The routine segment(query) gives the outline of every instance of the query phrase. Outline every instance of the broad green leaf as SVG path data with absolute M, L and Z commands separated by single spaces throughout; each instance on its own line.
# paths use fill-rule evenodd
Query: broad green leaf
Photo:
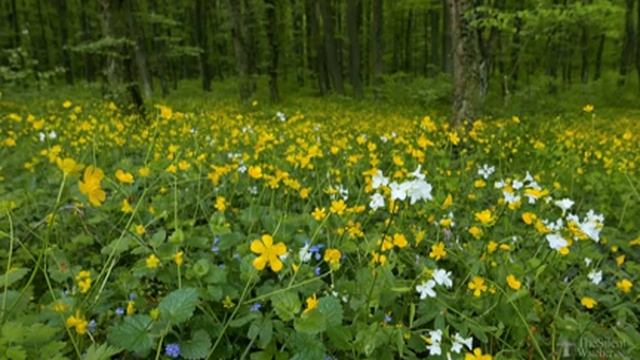
M 149 333 L 149 328 L 153 319 L 146 315 L 135 315 L 126 317 L 125 317 L 122 323 L 119 324 L 112 329 L 108 337 L 109 342 L 116 346 L 141 354 L 149 350 L 153 347 L 153 341 Z
M 181 353 L 182 357 L 186 359 L 201 359 L 206 357 L 212 345 L 211 340 L 208 334 L 203 330 L 198 330 L 193 333 L 191 339 L 188 341 L 180 343 Z
M 190 288 L 184 288 L 172 292 L 163 299 L 158 306 L 162 319 L 173 325 L 179 324 L 189 319 L 192 315 L 198 302 L 198 293 L 196 289 Z
M 325 317 L 321 312 L 315 309 L 303 315 L 295 320 L 294 325 L 295 329 L 300 332 L 310 334 L 316 334 L 325 331 L 327 323 L 326 322 Z
M 121 350 L 104 343 L 100 345 L 94 344 L 90 345 L 82 357 L 83 360 L 109 360 L 115 355 L 121 352 Z
M 331 296 L 327 296 L 320 299 L 318 303 L 318 310 L 324 315 L 326 322 L 327 326 L 336 326 L 342 324 L 343 314 L 343 310 L 342 306 L 340 302 L 337 298 Z
M 292 291 L 286 292 L 274 295 L 271 299 L 272 305 L 278 317 L 284 321 L 288 321 L 291 320 L 299 313 L 301 305 L 300 301 L 296 293 Z

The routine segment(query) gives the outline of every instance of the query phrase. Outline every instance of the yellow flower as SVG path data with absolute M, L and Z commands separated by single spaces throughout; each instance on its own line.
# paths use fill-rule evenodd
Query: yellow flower
M 315 292 L 314 294 L 306 299 L 306 307 L 304 311 L 303 310 L 303 314 L 306 314 L 316 308 L 317 308 L 318 302 Z
M 146 177 L 150 175 L 150 168 L 146 166 L 145 166 L 138 169 L 138 174 L 142 177 Z
M 429 253 L 429 257 L 434 259 L 437 261 L 446 257 L 447 253 L 445 248 L 445 244 L 443 242 L 439 242 L 431 246 L 431 252 Z
M 146 233 L 145 226 L 141 224 L 139 224 L 135 226 L 134 230 L 137 235 L 140 236 L 144 235 L 145 231 Z
M 183 264 L 184 260 L 184 252 L 181 250 L 175 253 L 172 258 L 176 265 L 179 267 Z
M 346 211 L 347 207 L 345 203 L 341 198 L 340 200 L 336 200 L 332 201 L 330 208 L 331 213 L 338 214 L 336 215 L 341 215 Z
M 83 166 L 84 165 L 76 163 L 74 159 L 70 158 L 60 159 L 62 158 L 57 158 L 56 161 L 57 165 L 63 173 L 66 176 L 70 175 L 74 173 L 79 172 L 82 170 Z
M 527 225 L 531 225 L 537 218 L 536 214 L 530 212 L 526 212 L 522 214 L 522 219 Z
M 215 206 L 214 206 L 218 211 L 223 212 L 226 210 L 227 206 L 226 200 L 224 197 L 220 196 L 219 195 L 216 199 L 215 204 Z
M 129 202 L 128 199 L 123 199 L 121 207 L 121 211 L 125 213 L 132 213 L 134 209 L 133 208 Z
M 492 240 L 487 244 L 487 251 L 491 254 L 496 251 L 498 247 L 498 243 Z
M 191 166 L 188 161 L 184 160 L 180 160 L 178 164 L 178 168 L 182 171 L 184 171 L 188 170 Z
M 460 143 L 460 138 L 456 132 L 452 132 L 448 133 L 448 138 L 450 142 L 454 145 L 458 145 L 459 141 Z
M 62 105 L 66 109 L 70 108 L 72 106 L 72 102 L 68 100 L 64 101 Z
M 176 168 L 175 164 L 173 164 L 169 165 L 166 169 L 166 171 L 170 173 L 175 174 L 177 170 L 177 166 Z
M 381 265 L 381 266 L 385 264 L 387 260 L 387 259 L 386 255 L 382 254 L 378 254 L 377 252 L 372 252 L 372 263 L 376 264 L 377 263 Z
M 68 307 L 68 305 L 62 302 L 58 301 L 59 302 L 54 303 L 52 307 L 53 311 L 58 313 L 62 313 L 66 311 Z
M 328 248 L 325 250 L 324 257 L 324 261 L 334 266 L 338 264 L 341 258 L 341 254 L 340 250 L 333 248 Z
M 145 261 L 146 267 L 149 269 L 154 269 L 158 267 L 160 263 L 160 261 L 158 257 L 154 254 L 152 254 L 148 256 Z
M 80 292 L 81 294 L 87 293 L 91 286 L 91 282 L 92 282 L 91 278 L 90 273 L 89 271 L 83 270 L 78 273 L 75 278 Z
M 326 212 L 325 208 L 315 208 L 311 215 L 316 221 L 320 221 L 326 217 Z
M 77 334 L 82 335 L 84 335 L 87 331 L 87 327 L 88 323 L 80 313 L 78 309 L 75 314 L 68 317 L 66 321 L 66 327 L 69 328 L 74 327 Z
M 173 112 L 171 108 L 166 106 L 158 105 L 157 108 L 159 108 L 160 111 L 160 115 L 163 119 L 168 120 L 172 118 L 172 116 Z
M 120 169 L 118 169 L 115 174 L 116 177 L 119 182 L 127 184 L 132 184 L 134 181 L 134 176 L 130 173 L 127 172 Z
M 159 318 L 160 314 L 160 310 L 156 308 L 155 308 L 151 310 L 150 309 L 149 315 L 152 320 L 157 320 Z
M 254 253 L 259 255 L 252 263 L 255 269 L 262 271 L 268 263 L 272 271 L 279 272 L 283 266 L 282 261 L 278 258 L 287 252 L 287 248 L 285 244 L 281 242 L 274 245 L 272 235 L 264 234 L 260 240 L 255 240 L 251 243 L 250 250 Z
M 588 309 L 592 309 L 597 306 L 598 302 L 594 299 L 590 297 L 583 297 L 581 300 L 581 304 Z
M 521 287 L 521 283 L 513 274 L 509 274 L 506 279 L 508 286 L 515 290 L 519 290 Z
M 487 225 L 491 224 L 495 219 L 491 211 L 492 210 L 487 209 L 482 211 L 481 211 L 474 214 L 476 220 L 477 220 L 482 223 L 482 224 Z
M 393 237 L 393 244 L 398 247 L 401 248 L 407 247 L 408 243 L 405 236 L 404 235 L 400 233 L 396 233 Z
M 492 356 L 489 354 L 484 354 L 483 356 L 482 350 L 479 348 L 475 348 L 473 352 L 474 353 L 466 353 L 465 356 L 464 360 L 492 360 Z
M 254 179 L 259 179 L 263 177 L 262 171 L 261 167 L 257 166 L 250 166 L 247 171 L 249 176 Z
M 582 110 L 587 113 L 589 113 L 593 112 L 594 108 L 595 107 L 591 104 L 586 104 L 583 108 Z
M 625 254 L 621 255 L 615 258 L 616 262 L 618 266 L 622 266 L 624 264 L 625 260 L 625 255 L 623 255 Z
M 475 225 L 471 227 L 468 231 L 474 238 L 479 239 L 483 236 L 483 230 Z
M 468 286 L 469 290 L 473 290 L 474 291 L 473 295 L 476 297 L 481 297 L 482 293 L 487 291 L 487 287 L 483 278 L 479 276 L 475 276 L 468 284 Z
M 444 210 L 449 208 L 453 203 L 453 199 L 451 194 L 448 194 L 441 206 L 441 210 L 442 208 Z
M 127 304 L 126 314 L 128 315 L 132 315 L 135 311 L 135 304 L 133 300 L 129 300 Z
M 223 301 L 223 304 L 224 308 L 228 309 L 233 307 L 235 305 L 233 301 L 232 300 L 228 294 Z
M 632 287 L 633 287 L 633 283 L 630 280 L 626 279 L 621 279 L 623 280 L 619 280 L 616 284 L 616 287 L 624 293 L 629 293 Z
M 474 181 L 474 187 L 477 188 L 484 188 L 486 186 L 486 182 L 482 179 L 478 179 Z
M 101 181 L 105 175 L 102 170 L 93 166 L 88 166 L 84 172 L 83 180 L 79 181 L 79 188 L 81 193 L 85 194 L 88 198 L 90 203 L 94 206 L 100 206 L 105 199 L 106 195 L 104 191 L 101 187 Z

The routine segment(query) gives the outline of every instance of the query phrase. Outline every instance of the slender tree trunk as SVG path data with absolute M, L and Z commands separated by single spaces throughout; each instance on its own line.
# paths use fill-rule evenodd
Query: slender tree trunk
M 304 23 L 305 19 L 303 15 L 303 4 L 298 0 L 291 0 L 292 14 L 292 21 L 293 49 L 296 72 L 296 81 L 299 86 L 304 86 L 305 82 L 305 57 L 306 59 L 304 41 L 305 35 L 304 28 L 305 30 Z
M 382 79 L 383 69 L 383 25 L 383 0 L 373 0 L 372 39 L 373 65 L 373 74 L 374 84 L 378 89 L 375 96 L 379 96 L 379 88 L 383 81 Z
M 413 11 L 409 9 L 407 16 L 406 26 L 406 30 L 404 33 L 404 44 L 403 48 L 404 52 L 404 62 L 403 67 L 405 72 L 410 73 L 412 69 L 413 65 L 413 40 L 414 15 Z
M 74 83 L 73 69 L 70 50 L 68 40 L 68 31 L 67 24 L 68 20 L 67 16 L 67 5 L 66 0 L 57 0 L 57 7 L 62 50 L 63 65 L 65 68 L 65 74 L 66 82 L 70 85 Z
M 315 0 L 306 0 L 305 5 L 309 29 L 308 38 L 309 46 L 309 59 L 308 61 L 311 66 L 312 73 L 315 73 L 317 79 L 319 95 L 324 95 L 328 92 L 330 85 L 329 76 L 327 72 L 325 49 L 320 28 L 318 4 Z
M 602 59 L 604 50 L 605 40 L 606 37 L 603 33 L 599 38 L 598 47 L 596 52 L 595 67 L 594 75 L 593 79 L 594 81 L 600 79 L 601 75 Z
M 228 0 L 228 6 L 229 4 L 232 25 L 231 32 L 233 43 L 237 71 L 240 78 L 239 85 L 239 91 L 241 100 L 245 101 L 249 99 L 253 91 L 254 86 L 252 82 L 250 71 L 247 45 L 244 34 L 244 28 L 241 5 L 243 4 L 236 0 Z
M 51 68 L 51 62 L 47 35 L 45 29 L 47 23 L 43 14 L 42 3 L 43 0 L 37 0 L 37 12 L 39 25 L 40 35 L 40 49 L 39 49 L 42 53 L 41 59 L 42 69 L 47 69 Z
M 429 20 L 430 16 L 428 11 L 423 12 L 423 31 L 424 29 L 423 38 L 423 50 L 422 57 L 420 62 L 420 66 L 422 70 L 422 75 L 426 77 L 429 75 L 429 58 L 430 60 L 429 47 L 430 43 L 429 40 Z
M 453 76 L 454 86 L 453 111 L 451 122 L 452 126 L 457 127 L 461 125 L 463 121 L 468 120 L 472 121 L 475 117 L 481 102 L 478 79 L 478 71 L 477 67 L 478 55 L 478 50 L 477 37 L 475 32 L 471 27 L 468 20 L 464 15 L 472 8 L 472 0 L 448 0 L 451 15 L 450 24 L 450 30 L 452 35 L 453 45 Z
M 636 45 L 633 15 L 634 0 L 625 0 L 626 7 L 625 16 L 625 26 L 624 39 L 619 71 L 620 76 L 619 83 L 620 85 L 624 84 L 630 66 L 635 56 L 635 49 Z
M 359 21 L 362 10 L 360 0 L 348 0 L 347 5 L 347 25 L 349 37 L 349 69 L 351 81 L 355 97 L 359 99 L 363 97 L 363 90 L 360 72 L 360 58 L 359 29 Z
M 202 50 L 199 57 L 200 59 L 200 64 L 202 80 L 202 87 L 204 91 L 211 91 L 212 74 L 210 56 L 210 43 L 208 35 L 209 33 L 209 5 L 207 0 L 197 0 L 195 8 L 196 9 L 195 20 L 196 34 L 199 46 Z
M 147 67 L 147 58 L 144 41 L 144 29 L 140 26 L 138 24 L 134 16 L 133 0 L 126 0 L 126 10 L 128 34 L 133 37 L 133 43 L 131 46 L 132 53 L 127 57 L 134 59 L 136 69 L 131 69 L 131 74 L 138 74 L 133 79 L 137 78 L 136 84 L 138 85 L 136 90 L 137 94 L 133 94 L 134 100 L 138 97 L 150 98 L 152 94 Z M 140 108 L 144 104 L 138 104 Z
M 20 33 L 17 3 L 16 0 L 11 0 L 10 5 L 8 16 L 8 21 L 11 26 L 12 30 L 11 44 L 13 48 L 18 48 L 21 44 L 21 38 Z
M 278 18 L 278 11 L 277 0 L 265 0 L 267 23 L 267 27 L 266 31 L 270 50 L 269 54 L 270 56 L 268 73 L 269 71 L 269 83 L 270 97 L 272 102 L 276 102 L 280 99 L 278 87 L 278 68 L 280 48 Z
M 335 38 L 333 13 L 331 7 L 330 0 L 319 0 L 318 2 L 323 24 L 324 34 L 324 42 L 327 61 L 328 72 L 331 80 L 332 86 L 339 94 L 344 95 L 344 89 L 341 69 L 338 60 L 336 42 Z
M 82 40 L 88 43 L 90 40 L 90 33 L 89 22 L 87 14 L 87 7 L 89 5 L 87 0 L 82 0 L 80 3 L 80 18 L 82 34 Z M 93 56 L 86 51 L 83 57 L 84 63 L 84 68 L 85 80 L 88 82 L 93 82 L 95 79 L 93 65 Z M 38 0 L 38 7 L 40 7 L 40 0 Z
M 441 51 L 442 59 L 441 63 L 442 65 L 442 71 L 446 73 L 452 73 L 452 42 L 451 9 L 449 3 L 450 0 L 442 0 L 443 33 L 442 42 L 442 53 Z
M 441 39 L 440 34 L 440 16 L 439 12 L 435 9 L 429 9 L 430 17 L 430 36 L 431 52 L 430 66 L 429 72 L 431 76 L 434 76 L 438 71 L 440 64 L 440 43 Z

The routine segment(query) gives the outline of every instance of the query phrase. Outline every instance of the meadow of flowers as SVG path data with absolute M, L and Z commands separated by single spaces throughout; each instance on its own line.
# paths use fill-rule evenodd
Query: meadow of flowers
M 344 110 L 331 105 L 273 110 L 255 102 L 248 108 L 224 107 L 188 112 L 158 104 L 144 120 L 109 102 L 80 102 L 72 99 L 36 107 L 26 103 L 7 103 L 0 112 L 0 307 L 0 358 L 17 359 L 107 358 L 264 359 L 555 359 L 567 356 L 615 359 L 640 356 L 640 264 L 640 123 L 627 118 L 603 119 L 591 105 L 577 110 L 573 116 L 547 120 L 520 118 L 477 120 L 460 129 L 449 128 L 444 118 L 376 114 L 368 111 Z

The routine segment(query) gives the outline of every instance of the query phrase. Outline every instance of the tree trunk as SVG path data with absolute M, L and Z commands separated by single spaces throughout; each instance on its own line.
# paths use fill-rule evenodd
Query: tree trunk
M 429 9 L 430 17 L 430 37 L 431 51 L 430 49 L 431 56 L 429 64 L 429 73 L 432 77 L 437 73 L 440 63 L 440 58 L 441 60 L 439 49 L 440 48 L 439 43 L 441 41 L 440 34 L 440 16 L 437 10 L 433 9 Z
M 208 25 L 209 21 L 209 5 L 207 0 L 197 0 L 196 2 L 195 27 L 198 44 L 202 51 L 199 55 L 202 80 L 202 87 L 204 91 L 211 91 L 212 74 L 211 67 L 210 56 L 209 27 Z
M 405 72 L 410 73 L 413 67 L 413 40 L 414 14 L 412 10 L 409 9 L 406 24 L 406 29 L 404 33 L 404 44 L 403 48 L 404 52 L 404 62 L 403 67 Z
M 338 60 L 336 42 L 334 31 L 334 20 L 331 8 L 330 0 L 319 0 L 318 2 L 323 24 L 325 52 L 327 60 L 327 66 L 332 86 L 339 94 L 344 95 L 344 89 L 341 69 Z
M 276 0 L 265 0 L 266 9 L 267 25 L 266 32 L 270 50 L 269 69 L 268 68 L 269 76 L 269 83 L 270 97 L 272 102 L 276 102 L 279 101 L 278 81 L 278 68 L 280 48 L 279 37 L 279 32 L 278 9 Z
M 147 67 L 147 57 L 145 49 L 144 36 L 144 29 L 138 25 L 133 14 L 134 12 L 132 0 L 126 0 L 126 9 L 128 34 L 133 37 L 133 43 L 130 47 L 131 51 L 127 57 L 135 59 L 135 70 L 131 69 L 132 74 L 137 74 L 134 80 L 137 78 L 136 85 L 137 85 L 136 94 L 131 94 L 136 102 L 138 97 L 150 98 L 152 94 Z M 136 104 L 141 108 L 143 104 Z
M 625 0 L 626 5 L 625 18 L 625 26 L 624 39 L 619 72 L 620 76 L 619 83 L 620 85 L 624 84 L 630 66 L 635 56 L 635 46 L 636 46 L 633 14 L 634 0 Z
M 244 34 L 244 28 L 241 5 L 243 4 L 236 0 L 228 0 L 228 4 L 230 9 L 231 21 L 231 32 L 233 43 L 237 71 L 240 78 L 239 85 L 240 100 L 244 101 L 248 100 L 252 93 L 254 87 L 252 83 L 250 72 L 247 45 Z
M 19 26 L 18 11 L 17 4 L 16 0 L 11 0 L 10 7 L 8 15 L 8 20 L 10 25 L 12 29 L 11 46 L 15 48 L 19 47 L 21 43 L 20 31 Z
M 383 0 L 373 0 L 372 39 L 373 63 L 373 83 L 377 88 L 382 84 L 383 64 L 383 11 Z M 376 92 L 376 96 L 379 96 L 378 92 Z
M 73 70 L 70 50 L 68 42 L 68 31 L 67 24 L 68 20 L 67 16 L 67 7 L 66 0 L 57 0 L 57 7 L 62 51 L 63 65 L 65 68 L 65 74 L 66 82 L 71 85 L 74 83 Z
M 304 28 L 303 5 L 296 0 L 291 0 L 292 13 L 293 39 L 293 49 L 296 71 L 296 81 L 298 86 L 304 86 L 305 82 L 305 58 L 306 58 L 304 42 L 305 35 Z
M 443 33 L 442 42 L 442 62 L 441 60 L 442 67 L 442 71 L 450 74 L 452 71 L 452 30 L 453 28 L 451 24 L 451 8 L 449 2 L 451 0 L 442 0 Z
M 596 54 L 595 67 L 594 77 L 594 81 L 599 79 L 601 76 L 601 70 L 603 53 L 604 49 L 605 39 L 606 38 L 604 34 L 603 33 L 600 37 Z
M 450 18 L 450 29 L 452 37 L 453 47 L 453 80 L 454 84 L 453 111 L 451 119 L 452 126 L 457 127 L 461 125 L 463 121 L 467 120 L 472 121 L 475 117 L 481 102 L 481 98 L 479 93 L 478 72 L 477 66 L 478 56 L 478 50 L 477 37 L 475 32 L 471 27 L 468 20 L 464 15 L 472 8 L 472 0 L 448 0 L 451 17 Z
M 42 69 L 47 69 L 51 68 L 51 62 L 48 43 L 47 34 L 45 30 L 47 23 L 43 14 L 42 5 L 42 0 L 37 0 L 37 11 L 40 33 L 40 50 L 42 54 L 41 58 L 45 61 L 41 61 Z
M 87 14 L 87 7 L 89 5 L 87 0 L 82 0 L 80 3 L 80 18 L 82 34 L 82 40 L 87 43 L 91 40 L 90 33 L 89 22 Z M 85 80 L 88 82 L 93 82 L 95 79 L 95 75 L 93 67 L 93 55 L 85 51 L 83 58 L 84 64 L 84 68 Z M 40 7 L 40 0 L 38 0 L 38 7 Z
M 360 72 L 360 58 L 359 29 L 359 21 L 362 10 L 360 0 L 348 0 L 347 5 L 347 26 L 349 37 L 349 69 L 351 81 L 355 97 L 360 100 L 363 96 L 363 90 Z
M 308 38 L 309 46 L 309 63 L 312 68 L 312 72 L 317 76 L 318 90 L 320 95 L 325 95 L 329 89 L 329 76 L 327 72 L 325 50 L 320 29 L 318 3 L 314 0 L 306 0 L 305 5 L 309 29 Z

